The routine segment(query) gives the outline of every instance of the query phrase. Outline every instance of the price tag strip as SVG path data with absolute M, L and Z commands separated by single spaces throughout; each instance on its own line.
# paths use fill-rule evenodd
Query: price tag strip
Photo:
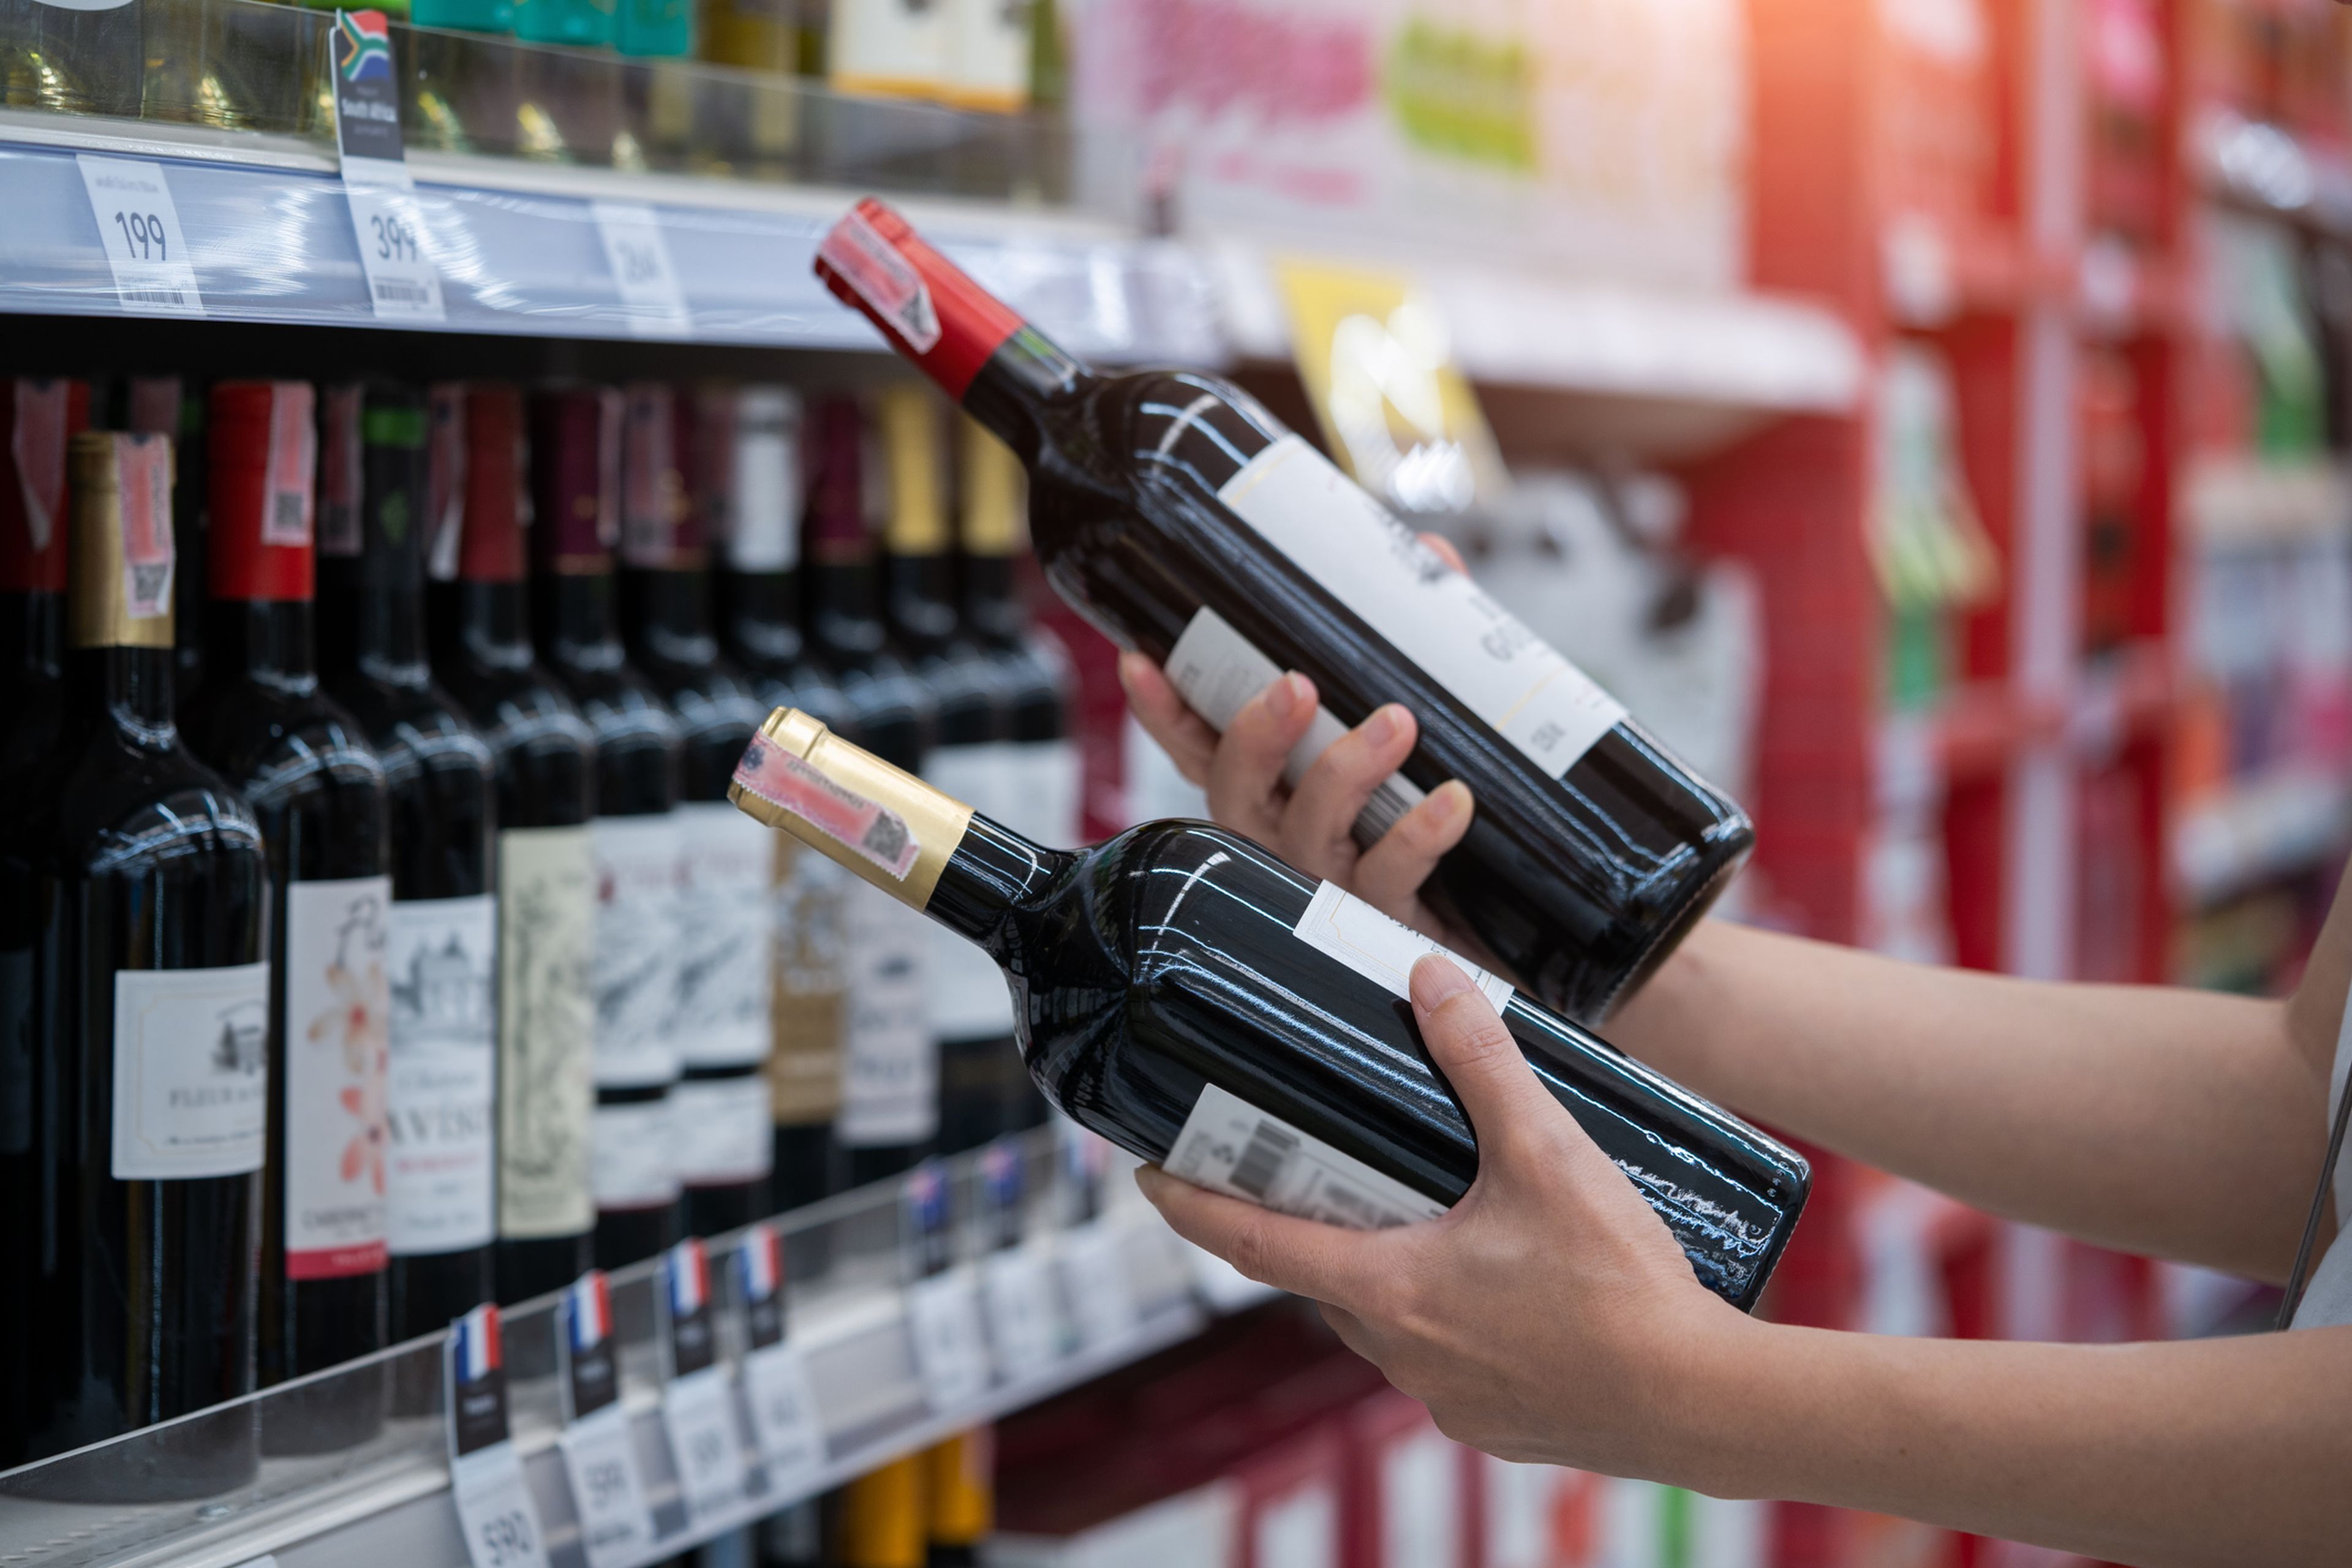
M 599 201 L 592 204 L 593 215 L 634 336 L 659 338 L 691 337 L 693 321 L 655 209 L 643 204 Z
M 498 1308 L 485 1303 L 455 1321 L 445 1346 L 445 1407 L 447 1421 L 453 1498 L 472 1568 L 548 1568 L 543 1533 L 509 1436 Z
M 1058 1251 L 1066 1293 L 1083 1348 L 1090 1353 L 1106 1353 L 1132 1341 L 1141 1322 L 1122 1254 L 1120 1232 L 1105 1220 L 1096 1219 L 1069 1229 L 1060 1237 Z
M 1011 1384 L 1043 1376 L 1066 1352 L 1066 1337 L 1046 1260 L 1038 1249 L 1024 1245 L 1026 1178 L 1024 1152 L 1016 1141 L 1006 1138 L 982 1150 L 977 1165 L 981 1207 L 979 1232 L 985 1250 L 981 1266 L 981 1292 L 997 1377 Z
M 808 1374 L 798 1347 L 787 1339 L 782 1300 L 783 1268 L 781 1237 L 772 1226 L 763 1222 L 751 1227 L 736 1255 L 738 1281 L 744 1305 L 748 1346 L 743 1364 L 743 1380 L 755 1440 L 766 1471 L 771 1503 L 806 1495 L 827 1459 L 827 1448 Z
M 950 1415 L 982 1396 L 990 1385 L 991 1370 L 972 1277 L 954 1266 L 954 1238 L 950 1225 L 951 1196 L 944 1167 L 938 1160 L 927 1160 L 908 1174 L 901 1190 L 901 1243 L 909 1283 L 904 1296 L 916 1368 L 929 1406 L 938 1414 Z
M 560 1381 L 566 1425 L 558 1443 L 579 1521 L 582 1545 L 590 1568 L 617 1568 L 643 1558 L 655 1542 L 654 1526 L 619 1391 L 607 1279 L 601 1270 L 592 1270 L 565 1290 L 559 1307 Z
M 79 153 L 76 160 L 110 269 L 121 308 L 129 312 L 200 317 L 206 315 L 173 200 L 161 165 L 152 162 Z
M 700 1240 L 688 1238 L 670 1249 L 664 1257 L 662 1298 L 667 1318 L 664 1337 L 671 1373 L 663 1395 L 664 1418 L 689 1520 L 697 1529 L 708 1528 L 740 1510 L 748 1493 L 746 1467 L 738 1431 L 735 1402 L 725 1368 L 719 1363 L 709 1302 L 707 1257 Z
M 338 140 L 345 194 L 373 311 L 378 320 L 439 322 L 446 320 L 441 283 L 431 254 L 412 175 L 405 165 L 392 43 L 384 13 L 373 10 L 337 11 L 330 45 Z

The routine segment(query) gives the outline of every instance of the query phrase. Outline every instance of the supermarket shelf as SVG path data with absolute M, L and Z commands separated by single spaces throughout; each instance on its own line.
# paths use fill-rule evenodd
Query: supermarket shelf
M 2190 909 L 2206 908 L 2277 879 L 2316 867 L 2352 840 L 2352 779 L 2287 767 L 2271 774 L 2235 784 L 2221 795 L 2184 806 L 2173 826 L 2170 847 L 2173 877 L 2183 901 Z
M 880 1185 L 781 1217 L 792 1280 L 789 1329 L 805 1366 L 826 1449 L 823 1463 L 772 1482 L 759 1466 L 745 1408 L 735 1409 L 738 1437 L 751 1464 L 745 1494 L 730 1509 L 689 1523 L 660 1411 L 663 1373 L 653 1341 L 655 1274 L 648 1265 L 612 1275 L 623 1398 L 656 1534 L 641 1561 L 658 1562 L 932 1442 L 1066 1389 L 1196 1333 L 1210 1315 L 1261 1298 L 1235 1292 L 1115 1176 L 1094 1243 L 1108 1247 L 1135 1308 L 1122 1328 L 1087 1340 L 1057 1260 L 1077 1233 L 1055 1227 L 1031 1239 L 1053 1279 L 1061 1353 L 1046 1370 L 1016 1382 L 999 1375 L 981 1396 L 941 1405 L 926 1391 L 906 1308 L 898 1187 Z M 139 1470 L 157 1428 L 0 1477 L 0 1563 L 11 1565 L 227 1568 L 272 1553 L 280 1568 L 324 1568 L 355 1562 L 396 1563 L 406 1568 L 462 1568 L 467 1557 L 451 1495 L 437 1390 L 443 1336 L 435 1335 L 250 1400 L 265 1436 L 290 1391 L 339 1399 L 385 1386 L 429 1391 L 420 1413 L 392 1418 L 372 1441 L 326 1456 L 265 1458 L 256 1479 L 226 1494 L 194 1502 L 129 1504 L 57 1500 L 93 1478 Z M 555 1439 L 562 1426 L 553 1374 L 555 1317 L 551 1298 L 509 1310 L 504 1331 L 511 1427 L 554 1568 L 580 1568 L 579 1523 Z M 714 1313 L 727 1365 L 739 1369 L 743 1331 L 730 1237 L 710 1243 Z M 1056 1155 L 1050 1134 L 1030 1140 L 1031 1190 L 1050 1196 Z M 968 1160 L 954 1170 L 958 1191 L 969 1196 L 973 1181 Z

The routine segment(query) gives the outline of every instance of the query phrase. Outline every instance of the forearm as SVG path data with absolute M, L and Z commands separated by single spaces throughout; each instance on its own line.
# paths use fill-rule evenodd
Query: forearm
M 1760 1121 L 1984 1207 L 2125 1249 L 2155 1252 L 2275 1279 L 2287 1270 L 2325 1141 L 2321 1083 L 2289 1038 L 2286 1010 L 2276 1004 L 2187 991 L 2035 984 L 1966 971 L 1936 969 L 1710 921 L 1602 1030 L 1612 1041 L 1671 1076 Z
M 2179 1343 L 2105 1347 L 1893 1339 L 1752 1323 L 1720 1347 L 1719 1366 L 1695 1378 L 1679 1464 L 1664 1476 L 1721 1495 L 1784 1498 L 1895 1513 L 1977 1533 L 2027 1541 L 2136 1565 L 2339 1563 L 2352 1536 L 2352 1328 Z

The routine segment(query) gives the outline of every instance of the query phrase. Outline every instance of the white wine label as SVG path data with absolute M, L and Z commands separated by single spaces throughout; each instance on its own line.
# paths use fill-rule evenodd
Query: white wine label
M 1500 1013 L 1516 993 L 1510 984 L 1391 917 L 1331 882 L 1322 882 L 1293 930 L 1296 937 L 1379 984 L 1396 997 L 1410 999 L 1409 978 L 1412 965 L 1423 955 L 1439 952 L 1454 962 Z
M 1447 1205 L 1415 1190 L 1213 1084 L 1206 1084 L 1163 1164 L 1168 1172 L 1197 1185 L 1282 1213 L 1353 1229 L 1380 1229 L 1435 1218 L 1447 1212 Z
M 1218 493 L 1226 505 L 1406 657 L 1414 660 L 1539 767 L 1558 778 L 1627 714 L 1621 705 L 1420 541 L 1416 534 L 1299 437 L 1287 434 L 1253 458 Z
M 110 270 L 121 307 L 126 311 L 201 317 L 206 314 L 172 193 L 158 163 L 84 153 L 76 159 Z
M 266 1144 L 269 965 L 257 963 L 205 969 L 118 972 L 114 978 L 114 1083 L 110 1170 L 116 1180 L 166 1180 L 244 1174 L 262 1168 Z M 29 1144 L 29 1044 L 27 1040 L 26 1138 Z
M 601 1087 L 635 1087 L 665 1082 L 677 1075 L 679 1057 L 669 1031 L 679 991 L 681 950 L 680 887 L 684 837 L 681 820 L 675 813 L 596 818 L 590 826 L 596 894 L 593 985 L 595 1082 Z
M 914 354 L 927 353 L 940 342 L 943 330 L 926 282 L 913 266 L 877 232 L 864 216 L 854 209 L 837 221 L 820 244 L 817 256 L 864 301 L 892 325 Z M 843 13 L 862 24 L 870 14 L 912 8 L 917 0 L 856 0 Z M 844 54 L 863 52 L 863 36 L 844 33 L 837 16 L 833 36 L 836 82 L 842 78 Z M 925 9 L 937 11 L 925 0 Z
M 767 1064 L 773 1121 L 800 1127 L 833 1121 L 840 1107 L 849 980 L 846 903 L 858 879 L 845 868 L 785 834 L 773 834 L 773 895 L 777 914 L 777 959 L 773 1006 L 774 1049 Z
M 687 1066 L 727 1067 L 757 1065 L 768 1056 L 772 1037 L 772 999 L 775 912 L 768 884 L 772 831 L 727 801 L 689 803 L 677 808 L 683 826 L 684 858 L 679 902 L 681 938 L 676 1014 L 668 1028 Z
M 930 1026 L 938 1037 L 947 1040 L 997 1038 L 1013 1034 L 1013 1016 L 1009 989 L 1002 971 L 983 948 L 937 922 L 928 922 L 930 951 Z M 1003 811 L 1019 789 L 1020 747 L 1007 742 L 937 748 L 925 758 L 924 777 L 935 787 L 983 815 L 1011 826 Z
M 800 405 L 797 393 L 782 386 L 747 386 L 737 395 L 726 549 L 729 564 L 740 573 L 783 573 L 798 567 L 801 492 L 798 451 Z
M 591 1041 L 593 1016 L 589 988 L 595 895 L 588 826 L 507 829 L 499 835 L 498 1108 L 499 1227 L 500 1236 L 518 1239 L 577 1235 L 593 1224 L 590 1168 L 590 1123 L 593 1098 Z
M 847 1146 L 887 1146 L 924 1142 L 937 1133 L 938 1050 L 930 1026 L 925 970 L 930 946 L 930 921 L 870 883 L 858 882 L 849 889 L 845 910 L 848 933 L 849 986 L 842 1108 L 836 1125 L 836 1137 Z
M 678 1133 L 667 1099 L 596 1105 L 592 1122 L 592 1182 L 597 1210 L 625 1210 L 655 1207 L 676 1201 L 680 1193 L 677 1157 Z
M 793 814 L 814 830 L 887 872 L 894 879 L 903 880 L 918 858 L 920 846 L 903 817 L 892 809 L 851 792 L 774 742 L 764 733 L 756 733 L 739 763 L 732 781 L 747 792 Z
M 1200 717 L 1220 731 L 1227 729 L 1244 704 L 1282 675 L 1282 669 L 1213 610 L 1203 607 L 1196 613 L 1171 650 L 1164 669 L 1171 683 Z M 1368 841 L 1376 840 L 1423 798 L 1425 793 L 1401 774 L 1392 774 L 1377 788 L 1358 818 L 1358 832 Z M 1321 754 L 1345 734 L 1347 727 L 1319 702 L 1314 719 L 1286 761 L 1285 780 L 1295 786 Z
M 755 1072 L 724 1079 L 685 1079 L 670 1093 L 679 1177 L 686 1185 L 719 1185 L 754 1181 L 768 1174 L 773 1161 L 769 1086 L 764 1077 Z
M 291 1280 L 352 1277 L 382 1269 L 386 1261 L 386 1099 L 390 1002 L 387 961 L 391 879 L 380 877 L 291 882 L 286 892 L 284 1165 L 286 1273 Z
M 387 1078 L 387 1230 L 390 1251 L 397 1255 L 442 1253 L 487 1244 L 495 1235 L 494 1114 L 496 899 L 487 896 L 393 902 L 390 914 L 390 1064 Z

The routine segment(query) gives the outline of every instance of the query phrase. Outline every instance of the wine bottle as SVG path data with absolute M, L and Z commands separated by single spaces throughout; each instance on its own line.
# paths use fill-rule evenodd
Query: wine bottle
M 387 1342 L 384 1159 L 390 883 L 386 775 L 355 721 L 320 689 L 315 663 L 313 390 L 306 383 L 224 382 L 212 388 L 209 425 L 210 547 L 207 689 L 189 714 L 190 743 L 253 805 L 268 850 L 270 895 L 269 1140 L 262 1223 L 257 1373 L 264 1386 L 370 1353 Z M 332 1383 L 272 1401 L 265 1416 L 264 1444 L 274 1452 L 312 1452 L 360 1441 L 382 1418 L 380 1390 Z
M 89 388 L 83 382 L 19 379 L 0 382 L 0 787 L 50 754 L 62 723 L 64 637 L 68 544 L 68 441 L 89 423 Z
M 922 1456 L 917 1453 L 900 1458 L 849 1482 L 841 1492 L 838 1559 L 841 1568 L 923 1568 L 926 1552 Z
M 595 1264 L 611 1269 L 651 1257 L 680 1238 L 678 1142 L 669 1102 L 680 1065 L 670 1026 L 680 972 L 677 879 L 683 847 L 678 815 L 681 727 L 651 684 L 627 661 L 618 635 L 612 552 L 618 529 L 622 400 L 609 389 L 564 386 L 538 393 L 531 405 L 535 619 L 541 658 L 578 706 L 596 740 L 595 813 L 590 834 L 596 896 L 591 985 L 596 1103 L 590 1142 L 597 1214 Z
M 765 710 L 795 706 L 848 731 L 845 697 L 801 630 L 801 406 L 797 395 L 782 385 L 706 390 L 700 400 L 705 457 L 697 466 L 698 511 L 723 542 L 725 567 L 719 579 L 723 644 Z M 842 1184 L 832 1126 L 840 1107 L 848 969 L 845 903 L 856 880 L 785 836 L 774 835 L 770 873 L 776 944 L 773 959 L 771 1054 L 767 1063 L 772 1135 L 772 1204 L 778 1210 L 814 1203 Z
M 837 676 L 851 731 L 876 753 L 913 773 L 922 769 L 935 721 L 929 696 L 891 647 L 881 611 L 879 574 L 866 519 L 866 453 L 862 416 L 855 401 L 835 396 L 819 403 L 813 414 L 812 469 L 806 522 L 811 558 L 807 625 L 814 647 Z M 843 1104 L 835 1123 L 835 1142 L 845 1153 L 847 1179 L 860 1184 L 898 1174 L 922 1156 L 937 1136 L 937 1048 L 929 1026 L 926 973 L 931 938 L 898 901 L 855 884 L 844 902 L 849 970 L 847 1028 L 844 1043 Z
M 63 113 L 139 117 L 142 97 L 142 6 L 133 0 L 18 0 L 0 12 L 0 106 Z
M 254 1387 L 256 1225 L 266 1143 L 268 971 L 264 950 L 266 859 L 259 825 L 246 803 L 183 745 L 173 726 L 170 443 L 162 437 L 90 432 L 73 440 L 72 583 L 61 735 L 40 768 L 36 806 L 8 819 L 0 851 L 0 1011 L 10 1047 L 0 1080 L 0 1238 L 12 1260 L 10 1287 L 0 1295 L 0 1468 L 14 1466 L 239 1397 Z M 257 1463 L 250 1411 L 185 1423 L 129 1452 L 103 1449 L 59 1473 L 66 1490 L 142 1502 L 203 1496 L 242 1484 Z
M 424 626 L 425 407 L 413 390 L 382 384 L 331 398 L 320 463 L 322 490 L 348 437 L 351 492 L 345 526 L 320 531 L 320 658 L 329 691 L 358 721 L 385 765 L 390 798 L 393 882 L 386 958 L 390 997 L 385 1154 L 391 1333 L 400 1341 L 438 1330 L 495 1294 L 494 1020 L 493 765 L 489 748 L 429 672 Z
M 676 714 L 683 735 L 677 986 L 667 1028 L 677 1044 L 683 1074 L 672 1095 L 688 1227 L 699 1236 L 734 1229 L 766 1213 L 772 1150 L 765 1064 L 772 1037 L 771 981 L 775 935 L 770 888 L 771 840 L 730 805 L 726 793 L 734 763 L 765 715 L 749 684 L 718 650 L 706 546 L 688 470 L 703 457 L 696 402 L 656 383 L 630 387 L 625 415 L 621 597 L 625 642 L 632 659 Z
M 428 482 L 454 516 L 436 517 L 428 598 L 434 668 L 488 744 L 496 779 L 497 1004 L 497 1296 L 508 1304 L 558 1289 L 592 1267 L 594 1213 L 589 1164 L 593 1089 L 591 979 L 595 889 L 590 845 L 596 746 L 586 720 L 537 659 L 532 643 L 522 523 L 526 471 L 523 397 L 510 384 L 436 388 L 436 470 Z
M 1418 718 L 1417 747 L 1358 821 L 1360 836 L 1376 837 L 1425 792 L 1458 777 L 1475 797 L 1474 823 L 1423 890 L 1553 1008 L 1599 1020 L 1672 950 L 1743 860 L 1754 834 L 1737 805 L 1677 763 L 1606 694 L 1417 541 L 1412 531 L 1230 382 L 1185 372 L 1100 374 L 1061 351 L 920 239 L 894 212 L 869 198 L 839 221 L 818 250 L 818 273 L 1020 457 L 1031 474 L 1034 546 L 1055 589 L 1106 635 L 1161 662 L 1191 705 L 1219 728 L 1282 668 L 1311 677 L 1327 710 L 1290 757 L 1293 780 L 1342 730 L 1394 700 Z
M 927 1545 L 926 1568 L 979 1568 L 982 1545 L 994 1526 L 994 1436 L 992 1427 L 979 1426 L 950 1436 L 922 1451 Z
M 173 468 L 174 592 L 175 656 L 173 699 L 184 710 L 201 689 L 203 637 L 208 597 L 205 591 L 207 546 L 205 521 L 207 505 L 205 401 L 203 393 L 175 376 L 129 377 L 122 384 L 122 403 L 113 427 L 169 437 Z
M 1012 781 L 1006 774 L 1013 717 L 1000 667 L 964 633 L 955 604 L 955 563 L 940 468 L 941 429 L 937 400 L 928 388 L 904 384 L 886 389 L 877 397 L 877 419 L 887 473 L 887 620 L 892 637 L 929 694 L 933 707 L 932 746 L 924 758 L 922 775 L 943 792 L 1001 816 Z M 1003 1079 L 1020 1068 L 1012 1043 L 1012 1015 L 1003 983 L 983 952 L 935 926 L 927 967 L 930 1026 L 939 1052 L 939 1147 L 946 1154 L 974 1149 L 1003 1131 Z
M 1460 1198 L 1477 1173 L 1474 1132 L 1421 1045 L 1403 998 L 1412 962 L 1437 946 L 1328 883 L 1315 884 L 1247 840 L 1199 822 L 1147 823 L 1084 851 L 1039 847 L 790 711 L 771 716 L 736 775 L 737 802 L 988 951 L 1010 977 L 1024 1059 L 1049 1099 L 1078 1122 L 1186 1179 L 1281 1210 L 1361 1229 L 1436 1216 Z M 1541 1080 L 1627 1175 L 1676 1237 L 1702 1283 L 1743 1309 L 1754 1305 L 1795 1221 L 1811 1178 L 1800 1156 L 1678 1088 L 1475 965 L 1462 966 L 1495 1004 Z

